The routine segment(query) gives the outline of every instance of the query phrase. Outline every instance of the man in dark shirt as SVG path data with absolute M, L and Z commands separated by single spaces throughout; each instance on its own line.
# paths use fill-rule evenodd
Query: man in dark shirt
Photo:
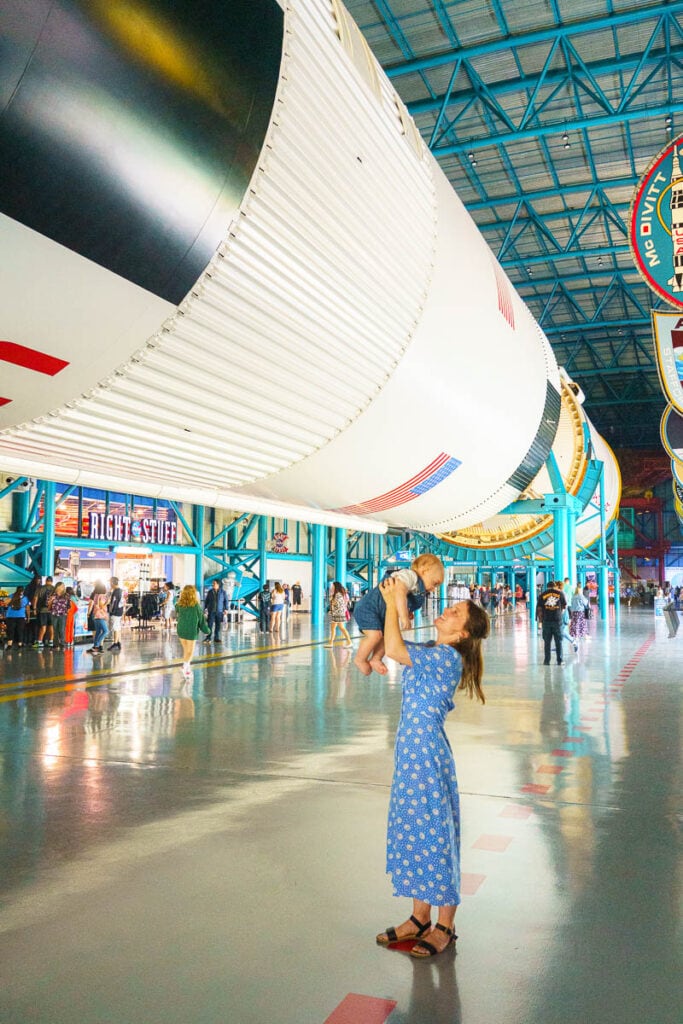
M 227 600 L 226 593 L 219 580 L 213 579 L 211 587 L 205 596 L 204 607 L 210 631 L 203 642 L 208 643 L 212 642 L 221 644 L 221 629 L 223 621 L 223 614 L 227 609 Z
M 268 632 L 269 628 L 271 599 L 270 590 L 267 583 L 262 589 L 258 596 L 259 620 L 259 628 L 261 632 Z
M 551 644 L 554 639 L 557 660 L 557 664 L 562 664 L 562 621 L 563 613 L 567 605 L 561 582 L 551 581 L 539 598 L 539 610 L 541 614 L 542 630 L 544 645 L 544 665 L 550 665 Z
M 33 609 L 38 618 L 39 626 L 39 630 L 37 640 L 33 646 L 42 649 L 44 640 L 46 646 L 52 646 L 53 632 L 52 617 L 49 607 L 51 597 L 54 593 L 53 578 L 48 575 L 44 585 L 39 588 L 34 598 Z

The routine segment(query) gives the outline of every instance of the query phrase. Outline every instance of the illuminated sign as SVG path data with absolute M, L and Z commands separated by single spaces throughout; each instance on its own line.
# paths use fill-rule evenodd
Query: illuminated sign
M 135 519 L 129 516 L 91 512 L 88 519 L 88 538 L 122 543 L 137 542 L 144 544 L 173 545 L 177 543 L 177 522 L 151 518 Z
M 629 218 L 629 239 L 636 266 L 650 288 L 674 307 L 683 309 L 683 173 L 681 169 L 679 149 L 683 149 L 683 136 L 679 136 L 662 150 L 650 165 L 637 187 Z

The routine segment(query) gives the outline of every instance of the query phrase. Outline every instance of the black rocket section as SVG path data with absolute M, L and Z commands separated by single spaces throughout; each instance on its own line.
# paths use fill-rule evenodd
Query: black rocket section
M 259 155 L 272 112 L 282 52 L 283 12 L 275 0 L 136 0 L 135 4 L 120 0 L 3 0 L 0 11 L 0 212 L 176 305 L 183 299 L 211 259 L 241 201 Z

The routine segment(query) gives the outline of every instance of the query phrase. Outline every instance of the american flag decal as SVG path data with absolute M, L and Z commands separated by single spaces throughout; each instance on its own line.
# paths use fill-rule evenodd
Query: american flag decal
M 515 330 L 515 322 L 514 311 L 511 298 L 509 284 L 503 272 L 496 262 L 494 268 L 496 283 L 498 303 L 499 310 L 511 327 Z
M 381 495 L 363 502 L 334 510 L 342 513 L 351 514 L 364 514 L 382 512 L 411 501 L 434 488 L 449 476 L 461 465 L 461 461 L 445 453 L 440 453 L 432 462 L 412 478 L 392 490 Z

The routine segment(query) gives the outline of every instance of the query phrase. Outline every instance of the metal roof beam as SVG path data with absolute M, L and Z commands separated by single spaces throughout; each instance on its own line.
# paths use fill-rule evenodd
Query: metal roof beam
M 503 268 L 514 267 L 526 267 L 548 262 L 554 262 L 558 260 L 588 258 L 602 256 L 609 254 L 626 253 L 630 252 L 629 244 L 623 244 L 580 250 L 564 251 L 536 256 L 528 256 L 518 259 L 500 261 Z M 592 276 L 587 271 L 583 276 Z
M 599 378 L 603 376 L 621 376 L 637 374 L 649 370 L 656 374 L 657 368 L 654 363 L 649 367 L 625 365 L 602 368 L 585 369 L 574 367 L 571 370 L 572 377 L 579 382 L 590 379 Z M 570 369 L 565 365 L 565 369 Z
M 558 192 L 557 188 L 552 188 L 496 197 L 483 201 L 477 201 L 467 204 L 468 212 L 497 208 L 503 205 L 514 205 L 521 200 L 532 202 L 558 198 Z M 597 185 L 604 190 L 612 188 L 634 187 L 637 181 L 636 175 L 612 179 L 608 179 L 571 185 L 563 185 L 561 190 L 563 195 L 586 193 L 592 193 Z
M 601 205 L 592 205 L 595 200 L 595 190 L 593 190 L 583 208 L 577 208 L 561 210 L 550 213 L 539 213 L 528 203 L 526 205 L 531 218 L 536 217 L 542 218 L 544 222 L 562 220 L 572 222 L 573 218 L 578 216 L 579 220 L 574 230 L 578 230 L 581 220 L 589 211 L 618 227 L 626 237 L 627 227 L 624 221 L 615 220 L 619 210 L 627 211 L 631 205 L 626 202 L 613 204 L 610 212 Z M 502 231 L 507 231 L 512 223 L 520 218 L 517 210 L 513 221 L 497 220 L 477 224 L 478 230 L 483 233 L 495 230 Z M 586 230 L 586 225 L 580 233 Z
M 529 282 L 525 282 L 525 284 L 544 284 L 551 285 L 551 292 L 557 284 L 565 284 L 573 278 L 579 277 L 584 280 L 595 277 L 591 274 L 579 274 L 568 277 L 560 276 L 556 278 Z M 593 285 L 580 288 L 572 288 L 570 293 L 574 296 L 587 296 L 596 295 L 602 286 Z M 624 288 L 624 293 L 628 299 L 636 305 L 642 317 L 646 316 L 646 309 Z M 545 297 L 544 293 L 526 297 L 525 301 L 539 300 Z M 618 287 L 623 287 L 623 283 L 620 279 Z M 514 285 L 517 289 L 520 286 Z
M 489 135 L 465 142 L 438 147 L 432 150 L 435 157 L 455 155 L 493 146 L 500 147 L 525 139 L 537 139 L 541 136 L 560 135 L 567 131 L 578 131 L 584 129 L 602 127 L 614 124 L 622 126 L 627 122 L 638 121 L 648 118 L 664 118 L 672 112 L 672 105 L 668 104 L 664 106 L 648 107 L 596 116 L 567 119 L 552 124 L 540 125 L 530 129 L 520 129 L 498 134 L 493 137 Z M 676 105 L 675 109 L 683 109 L 682 105 Z
M 556 69 L 534 75 L 521 76 L 517 79 L 507 79 L 488 83 L 489 90 L 496 95 L 516 94 L 525 89 L 533 91 L 530 100 L 535 100 L 541 87 L 564 83 L 567 79 L 567 69 Z M 407 108 L 413 117 L 447 108 L 453 103 L 460 103 L 477 98 L 477 92 L 471 89 L 453 91 L 454 78 L 445 93 L 434 98 L 415 100 L 407 104 Z M 639 74 L 644 63 L 638 58 L 624 58 L 617 61 L 596 61 L 584 65 L 591 77 L 618 72 L 628 72 L 633 70 Z M 672 48 L 670 54 L 663 50 L 651 51 L 649 61 L 645 62 L 647 66 L 654 64 L 657 70 L 663 61 L 669 61 L 678 56 L 683 56 L 683 44 Z M 628 86 L 620 104 L 625 107 L 625 97 L 631 98 L 633 88 Z M 454 62 L 459 68 L 465 64 L 465 57 L 461 55 Z M 555 53 L 554 48 L 550 49 L 549 58 Z
M 621 319 L 608 321 L 587 320 L 578 324 L 570 324 L 554 327 L 543 327 L 545 335 L 565 334 L 592 328 L 598 328 L 602 330 L 611 330 L 631 326 L 635 324 L 650 325 L 650 317 L 644 318 Z
M 431 56 L 413 59 L 385 67 L 385 72 L 390 79 L 404 75 L 440 67 L 453 63 L 459 57 L 470 58 L 509 51 L 513 48 L 525 46 L 553 40 L 559 35 L 565 37 L 595 32 L 605 29 L 613 29 L 620 26 L 648 21 L 664 15 L 673 16 L 683 10 L 680 3 L 673 4 L 665 2 L 635 11 L 624 12 L 567 24 L 557 27 L 530 32 L 495 40 L 469 47 L 464 47 Z

